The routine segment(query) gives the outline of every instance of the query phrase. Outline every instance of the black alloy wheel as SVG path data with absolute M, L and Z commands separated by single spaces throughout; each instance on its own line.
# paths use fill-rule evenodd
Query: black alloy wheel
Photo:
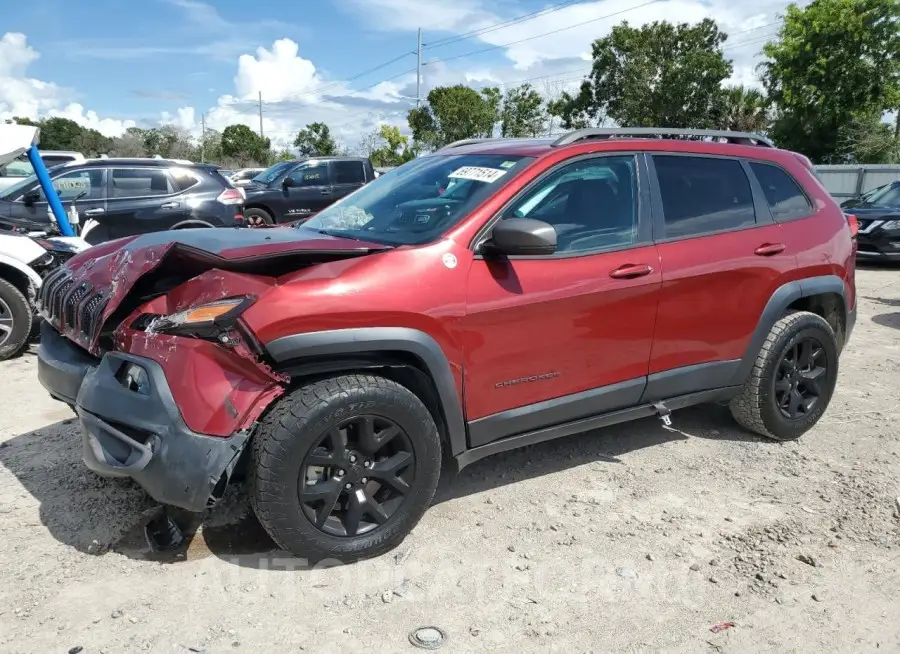
M 828 377 L 828 362 L 824 345 L 812 336 L 807 336 L 794 342 L 784 353 L 779 363 L 774 381 L 774 398 L 779 410 L 784 417 L 791 420 L 799 420 L 810 414 L 824 395 L 820 385 Z
M 332 536 L 351 537 L 367 533 L 386 523 L 404 502 L 415 479 L 415 451 L 407 434 L 393 421 L 382 416 L 362 415 L 353 417 L 328 430 L 311 449 L 302 467 L 299 482 L 299 497 L 303 513 L 319 529 Z

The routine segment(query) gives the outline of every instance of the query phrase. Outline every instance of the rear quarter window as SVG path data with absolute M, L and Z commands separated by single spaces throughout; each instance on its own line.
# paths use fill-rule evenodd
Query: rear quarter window
M 751 162 L 750 167 L 762 188 L 768 205 L 776 221 L 782 221 L 809 216 L 813 211 L 812 205 L 800 186 L 792 176 L 778 166 L 757 162 Z

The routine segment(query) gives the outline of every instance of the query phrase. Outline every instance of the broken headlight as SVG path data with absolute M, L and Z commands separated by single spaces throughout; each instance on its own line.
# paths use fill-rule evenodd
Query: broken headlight
M 253 304 L 256 298 L 249 296 L 240 296 L 197 305 L 183 311 L 174 314 L 154 316 L 142 316 L 141 325 L 136 325 L 148 332 L 201 337 L 202 338 L 214 338 L 232 328 L 242 313 Z

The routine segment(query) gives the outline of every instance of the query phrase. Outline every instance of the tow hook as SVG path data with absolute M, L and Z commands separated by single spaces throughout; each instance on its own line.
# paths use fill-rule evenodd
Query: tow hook
M 656 411 L 658 416 L 666 427 L 670 427 L 672 425 L 672 421 L 670 417 L 671 411 L 663 402 L 653 403 L 653 406 Z

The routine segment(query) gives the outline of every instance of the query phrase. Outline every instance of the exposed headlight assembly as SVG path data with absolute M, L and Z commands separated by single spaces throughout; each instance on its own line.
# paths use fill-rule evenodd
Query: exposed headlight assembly
M 252 296 L 240 296 L 197 305 L 175 314 L 152 316 L 141 316 L 134 326 L 150 333 L 158 333 L 199 337 L 204 338 L 216 338 L 233 327 L 242 313 L 254 303 L 256 298 Z

